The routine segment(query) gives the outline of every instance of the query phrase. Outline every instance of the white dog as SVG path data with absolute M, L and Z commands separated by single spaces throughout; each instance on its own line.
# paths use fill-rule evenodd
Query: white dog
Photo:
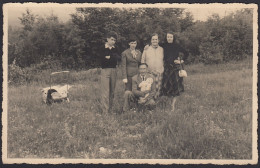
M 56 86 L 52 86 L 50 90 L 50 87 L 48 87 L 41 89 L 42 93 L 42 98 L 45 104 L 46 103 L 47 103 L 48 98 L 50 97 L 54 100 L 59 100 L 67 98 L 68 101 L 67 95 L 68 97 L 68 91 L 72 86 L 70 85 L 68 85 L 68 90 L 67 89 L 67 85 L 62 85 L 64 86 L 58 85 L 54 85 Z

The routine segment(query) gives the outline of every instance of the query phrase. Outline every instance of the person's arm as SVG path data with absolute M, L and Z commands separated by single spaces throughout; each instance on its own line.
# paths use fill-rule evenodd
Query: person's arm
M 139 58 L 138 61 L 138 63 L 141 63 L 142 54 L 138 49 L 137 51 L 137 58 Z
M 132 90 L 134 95 L 138 97 L 144 97 L 145 95 L 143 92 L 138 90 L 138 84 L 136 79 L 134 78 L 132 78 Z
M 122 54 L 122 72 L 123 80 L 125 80 L 126 79 L 127 81 L 126 65 L 126 61 L 127 57 L 126 59 L 126 54 L 124 51 Z M 128 81 L 124 82 L 126 83 Z
M 146 61 L 146 55 L 147 49 L 143 51 L 142 58 L 141 59 L 141 63 L 145 63 Z

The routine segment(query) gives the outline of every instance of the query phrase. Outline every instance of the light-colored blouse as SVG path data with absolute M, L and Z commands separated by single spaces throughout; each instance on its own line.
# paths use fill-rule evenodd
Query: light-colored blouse
M 148 65 L 148 69 L 150 69 L 150 71 L 157 73 L 163 73 L 164 69 L 163 62 L 163 48 L 159 46 L 156 48 L 150 46 L 145 50 L 144 51 L 142 55 L 142 59 L 141 62 L 144 63 L 146 63 Z

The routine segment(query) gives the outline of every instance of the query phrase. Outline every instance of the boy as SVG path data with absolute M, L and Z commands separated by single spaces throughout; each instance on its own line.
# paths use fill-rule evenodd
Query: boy
M 106 39 L 107 37 L 107 43 L 106 41 L 105 45 L 100 48 L 100 52 L 101 72 L 101 84 L 100 88 L 101 94 L 101 103 L 103 107 L 102 108 L 103 112 L 107 113 L 110 112 L 113 104 L 114 93 L 116 85 L 116 81 L 117 77 L 116 70 L 117 65 L 120 58 L 117 48 L 115 46 L 117 35 L 113 32 L 111 32 L 107 34 Z

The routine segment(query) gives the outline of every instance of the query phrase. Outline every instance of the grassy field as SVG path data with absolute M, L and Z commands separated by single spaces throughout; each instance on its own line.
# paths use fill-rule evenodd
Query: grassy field
M 48 86 L 48 78 L 42 75 L 42 80 L 26 86 L 9 86 L 8 91 L 8 157 L 13 158 L 78 158 L 149 159 L 176 158 L 187 159 L 252 159 L 252 62 L 240 62 L 217 65 L 205 65 L 200 64 L 185 66 L 189 76 L 184 80 L 185 86 L 185 93 L 180 96 L 176 103 L 177 107 L 175 113 L 171 113 L 168 105 L 164 111 L 159 104 L 154 111 L 147 111 L 139 112 L 131 111 L 120 114 L 122 106 L 124 85 L 118 78 L 113 114 L 100 114 L 99 97 L 99 74 L 94 71 L 71 72 L 71 83 L 75 86 L 70 89 L 70 103 L 55 104 L 48 106 L 42 103 L 40 89 Z

